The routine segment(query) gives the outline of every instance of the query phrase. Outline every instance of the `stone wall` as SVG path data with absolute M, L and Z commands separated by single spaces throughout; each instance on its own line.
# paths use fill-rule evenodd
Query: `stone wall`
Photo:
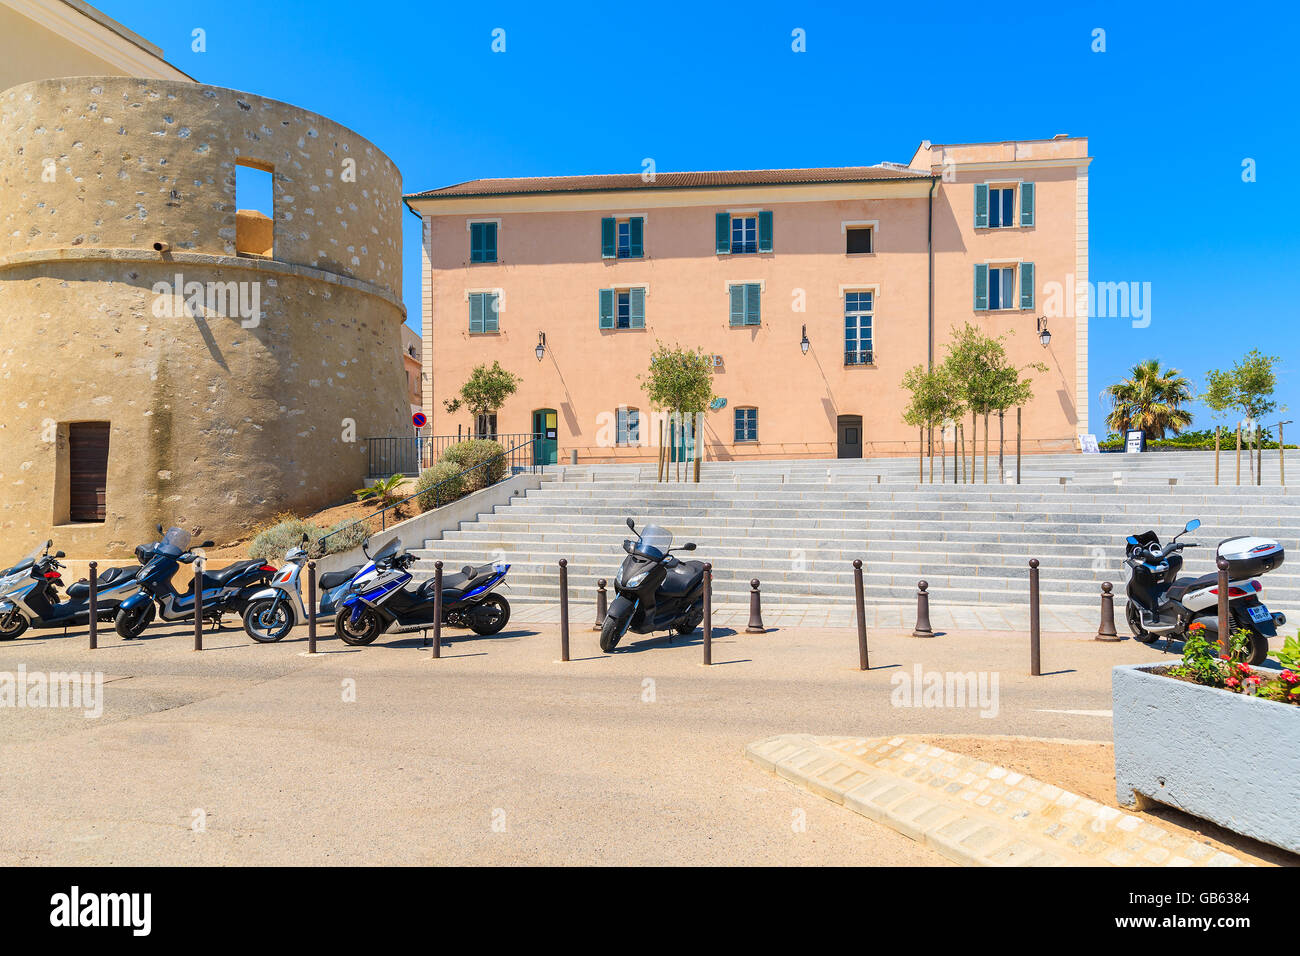
M 345 499 L 365 478 L 365 437 L 400 433 L 410 419 L 401 349 L 401 179 L 392 161 L 365 139 L 315 114 L 237 91 L 169 81 L 97 77 L 34 82 L 0 93 L 0 560 L 18 556 L 47 535 L 71 555 L 118 556 L 149 538 L 155 522 L 202 529 L 202 537 L 231 541 L 279 511 L 303 512 Z M 83 420 L 111 423 L 105 522 L 68 524 L 67 424 Z M 274 245 L 271 258 L 236 255 L 235 167 L 240 164 L 274 171 Z

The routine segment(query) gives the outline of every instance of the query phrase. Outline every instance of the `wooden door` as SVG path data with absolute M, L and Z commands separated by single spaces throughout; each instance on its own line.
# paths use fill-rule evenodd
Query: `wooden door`
M 106 491 L 110 428 L 109 423 L 92 422 L 88 423 L 73 423 L 69 425 L 70 520 L 74 522 L 103 522 L 106 515 Z

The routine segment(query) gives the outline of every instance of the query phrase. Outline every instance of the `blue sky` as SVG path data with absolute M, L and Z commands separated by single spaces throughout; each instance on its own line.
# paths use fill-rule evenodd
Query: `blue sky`
M 747 4 L 516 4 L 95 0 L 100 9 L 164 48 L 170 61 L 204 82 L 244 89 L 310 108 L 360 132 L 389 154 L 402 170 L 407 192 L 480 177 L 639 171 L 646 156 L 667 170 L 852 165 L 908 160 L 919 141 L 954 142 L 1087 135 L 1090 141 L 1091 279 L 1151 283 L 1151 322 L 1143 329 L 1122 318 L 1092 320 L 1090 348 L 1093 431 L 1104 432 L 1099 391 L 1138 360 L 1157 356 L 1203 387 L 1206 369 L 1228 365 L 1251 347 L 1283 357 L 1278 394 L 1291 415 L 1300 410 L 1300 361 L 1296 285 L 1300 272 L 1300 205 L 1290 163 L 1300 159 L 1294 38 L 1300 15 L 1289 6 L 1105 3 L 999 6 L 995 16 L 974 4 L 753 3 Z M 419 223 L 412 215 L 405 228 L 404 296 L 413 326 L 419 327 Z M 206 30 L 206 53 L 191 52 L 193 29 Z M 791 52 L 793 29 L 806 31 L 807 52 Z M 504 29 L 506 53 L 492 53 L 492 32 Z M 1105 53 L 1092 52 L 1094 29 L 1105 30 Z M 1256 163 L 1256 182 L 1242 182 L 1242 162 Z M 1213 424 L 1198 404 L 1195 428 Z

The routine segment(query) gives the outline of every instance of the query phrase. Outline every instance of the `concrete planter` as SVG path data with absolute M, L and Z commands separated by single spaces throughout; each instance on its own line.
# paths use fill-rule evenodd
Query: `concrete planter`
M 1241 834 L 1295 852 L 1300 852 L 1300 811 L 1294 799 L 1300 781 L 1300 708 L 1185 682 L 1150 672 L 1163 664 L 1117 666 L 1112 670 L 1113 712 L 1117 797 L 1122 806 L 1140 806 L 1147 800 L 1181 809 Z

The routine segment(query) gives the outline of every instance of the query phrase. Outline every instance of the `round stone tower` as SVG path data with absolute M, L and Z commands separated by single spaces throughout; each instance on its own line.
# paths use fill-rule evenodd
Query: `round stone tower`
M 201 536 L 231 541 L 278 511 L 302 513 L 344 499 L 365 477 L 365 438 L 405 433 L 409 415 L 401 347 L 401 180 L 393 161 L 364 138 L 314 113 L 254 95 L 204 85 L 120 76 L 35 81 L 0 92 L 0 563 L 48 536 L 71 554 L 116 556 L 153 537 L 155 523 L 201 529 Z M 236 169 L 241 166 L 269 175 L 274 215 L 264 216 L 236 196 Z

